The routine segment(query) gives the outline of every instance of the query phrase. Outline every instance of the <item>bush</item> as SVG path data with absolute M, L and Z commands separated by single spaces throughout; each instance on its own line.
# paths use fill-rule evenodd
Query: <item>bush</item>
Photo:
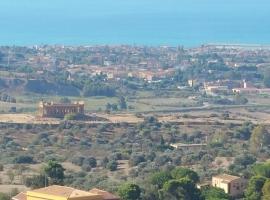
M 0 200 L 10 200 L 9 196 L 7 194 L 1 193 L 0 194 Z
M 23 156 L 19 156 L 15 158 L 13 162 L 16 164 L 31 164 L 35 163 L 32 156 L 22 155 Z
M 144 162 L 145 162 L 145 156 L 142 154 L 134 154 L 136 155 L 132 155 L 129 161 L 129 165 L 132 166 L 137 166 L 139 163 Z
M 125 184 L 121 186 L 120 186 L 118 190 L 119 196 L 122 198 L 120 199 L 127 200 L 136 200 L 140 199 L 141 194 L 141 190 L 139 186 L 134 184 Z
M 114 160 L 109 162 L 108 163 L 106 167 L 107 168 L 111 171 L 116 171 L 118 166 L 118 163 Z
M 33 189 L 45 187 L 46 184 L 47 186 L 48 182 L 48 178 L 43 175 L 35 175 L 35 176 L 27 178 L 26 177 L 25 184 L 26 186 L 31 188 Z
M 83 160 L 84 162 L 85 157 L 79 156 L 75 156 L 73 157 L 71 162 L 76 165 L 81 166 L 83 165 Z
M 84 158 L 83 165 L 87 165 L 91 167 L 91 168 L 95 168 L 97 166 L 97 162 L 95 158 L 94 157 L 90 157 L 85 159 Z
M 83 164 L 81 167 L 83 171 L 90 172 L 92 168 L 90 168 L 92 167 L 86 164 Z
M 73 113 L 69 114 L 67 114 L 64 116 L 64 120 L 76 120 L 77 118 L 77 114 Z

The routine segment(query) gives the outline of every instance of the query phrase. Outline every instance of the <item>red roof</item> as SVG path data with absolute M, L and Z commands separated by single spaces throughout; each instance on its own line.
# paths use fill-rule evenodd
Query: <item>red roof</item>
M 27 197 L 25 193 L 22 192 L 16 195 L 17 196 L 12 197 L 12 200 L 27 200 Z

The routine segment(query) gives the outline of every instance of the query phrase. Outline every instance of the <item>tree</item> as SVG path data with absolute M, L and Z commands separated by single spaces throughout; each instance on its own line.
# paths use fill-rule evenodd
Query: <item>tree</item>
M 265 87 L 269 88 L 270 86 L 270 69 L 268 69 L 264 71 L 263 78 L 263 82 Z
M 45 187 L 48 183 L 48 177 L 47 179 L 46 175 L 43 175 L 39 174 L 41 175 L 36 175 L 32 177 L 26 178 L 25 183 L 25 184 L 27 187 L 31 187 L 33 189 Z
M 141 190 L 139 186 L 135 184 L 127 183 L 122 185 L 121 185 L 118 190 L 118 193 L 121 198 L 121 199 L 126 200 L 139 200 L 141 195 Z
M 3 193 L 0 193 L 0 200 L 10 200 L 10 197 L 7 195 Z
M 262 189 L 263 196 L 263 200 L 269 200 L 270 198 L 270 180 L 268 179 L 264 184 L 263 188 Z
M 71 103 L 71 100 L 67 97 L 63 97 L 58 101 L 61 103 Z
M 63 184 L 64 177 L 64 173 L 65 169 L 62 166 L 62 165 L 55 161 L 50 160 L 46 166 L 45 166 L 44 170 L 45 174 L 49 177 L 49 181 L 50 185 L 53 184 Z
M 118 164 L 115 160 L 111 160 L 113 161 L 108 162 L 106 166 L 106 168 L 107 168 L 111 171 L 116 171 L 118 166 Z
M 5 55 L 4 53 L 0 51 L 0 62 L 2 62 Z
M 176 200 L 200 200 L 202 199 L 200 191 L 197 189 L 193 181 L 187 178 L 182 178 L 178 180 L 171 180 L 165 183 L 163 187 L 159 192 L 159 195 L 160 199 Z
M 260 150 L 265 146 L 270 144 L 270 134 L 266 128 L 264 127 L 266 126 L 259 125 L 261 126 L 257 126 L 252 132 L 252 134 L 250 140 L 250 147 L 252 151 L 252 152 L 256 153 Z
M 266 178 L 261 176 L 254 176 L 249 180 L 247 188 L 245 192 L 245 194 L 246 200 L 260 200 L 262 195 L 262 189 L 266 180 Z
M 208 154 L 206 154 L 202 156 L 201 160 L 201 164 L 203 167 L 205 171 L 206 171 L 208 167 L 212 162 L 213 161 L 213 157 L 210 155 Z
M 163 187 L 164 183 L 172 179 L 172 177 L 170 173 L 168 172 L 157 172 L 153 174 L 150 178 L 151 185 L 152 184 L 156 186 L 160 189 Z
M 238 94 L 236 94 L 234 98 L 234 103 L 238 105 L 243 105 L 248 103 L 248 99 Z
M 34 163 L 33 157 L 32 156 L 24 155 L 20 155 L 22 156 L 17 156 L 14 160 L 13 162 L 16 164 L 30 164 Z
M 235 133 L 235 137 L 240 139 L 249 140 L 252 133 L 252 128 L 253 130 L 254 126 L 253 124 L 249 122 L 245 122 L 241 127 L 237 129 Z
M 266 162 L 268 163 L 263 163 L 257 164 L 253 166 L 253 171 L 255 175 L 262 176 L 268 178 L 270 178 L 270 162 Z
M 127 109 L 127 105 L 126 100 L 122 95 L 119 100 L 119 105 L 120 109 L 125 110 Z
M 247 153 L 240 155 L 239 155 L 235 157 L 234 164 L 237 165 L 243 166 L 245 168 L 249 165 L 250 165 L 256 162 L 256 157 L 252 156 L 254 155 L 246 154 Z
M 214 187 L 210 187 L 208 188 L 202 189 L 202 198 L 203 196 L 205 200 L 229 200 L 230 198 L 231 197 L 227 194 L 225 192 L 223 189 Z
M 97 162 L 95 158 L 94 157 L 90 157 L 85 159 L 84 158 L 83 164 L 86 165 L 90 166 L 91 168 L 95 168 L 97 166 Z
M 76 120 L 80 117 L 75 113 L 68 113 L 70 114 L 66 114 L 64 117 L 64 120 Z
M 7 175 L 11 183 L 13 183 L 15 176 L 16 175 L 12 172 L 14 171 L 8 170 L 7 173 Z
M 145 155 L 143 154 L 137 154 L 139 153 L 131 155 L 131 156 L 129 160 L 129 165 L 132 166 L 137 166 L 139 163 L 144 162 L 145 162 Z
M 199 181 L 199 177 L 197 173 L 189 169 L 185 168 L 178 167 L 180 168 L 174 168 L 176 169 L 172 170 L 171 174 L 174 179 L 188 178 L 195 183 L 197 183 Z

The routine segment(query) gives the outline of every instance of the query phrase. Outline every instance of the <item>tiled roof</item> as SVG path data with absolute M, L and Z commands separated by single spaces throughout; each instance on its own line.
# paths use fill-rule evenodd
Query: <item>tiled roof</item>
M 39 189 L 37 189 L 30 192 L 32 192 L 45 194 L 57 196 L 67 198 L 82 197 L 99 196 L 96 194 L 92 193 L 80 190 L 79 190 L 69 187 L 54 185 L 47 187 Z
M 223 182 L 228 182 L 239 179 L 241 177 L 226 174 L 220 174 L 222 175 L 217 175 L 212 178 L 217 178 L 222 179 Z
M 20 192 L 22 193 L 17 194 L 16 196 L 12 197 L 12 200 L 27 200 L 27 198 L 26 193 Z
M 103 200 L 120 200 L 120 198 L 106 191 L 105 191 L 95 188 L 92 189 L 88 192 L 101 195 L 103 198 Z

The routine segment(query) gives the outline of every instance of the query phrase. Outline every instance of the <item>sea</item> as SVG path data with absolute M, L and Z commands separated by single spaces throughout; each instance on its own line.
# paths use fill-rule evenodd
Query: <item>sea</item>
M 25 46 L 50 44 L 51 45 L 122 45 L 120 44 L 159 46 L 161 45 L 174 46 L 182 46 L 191 47 L 203 44 L 215 43 L 220 44 L 249 44 L 270 45 L 270 0 L 0 0 L 0 45 L 16 45 Z

